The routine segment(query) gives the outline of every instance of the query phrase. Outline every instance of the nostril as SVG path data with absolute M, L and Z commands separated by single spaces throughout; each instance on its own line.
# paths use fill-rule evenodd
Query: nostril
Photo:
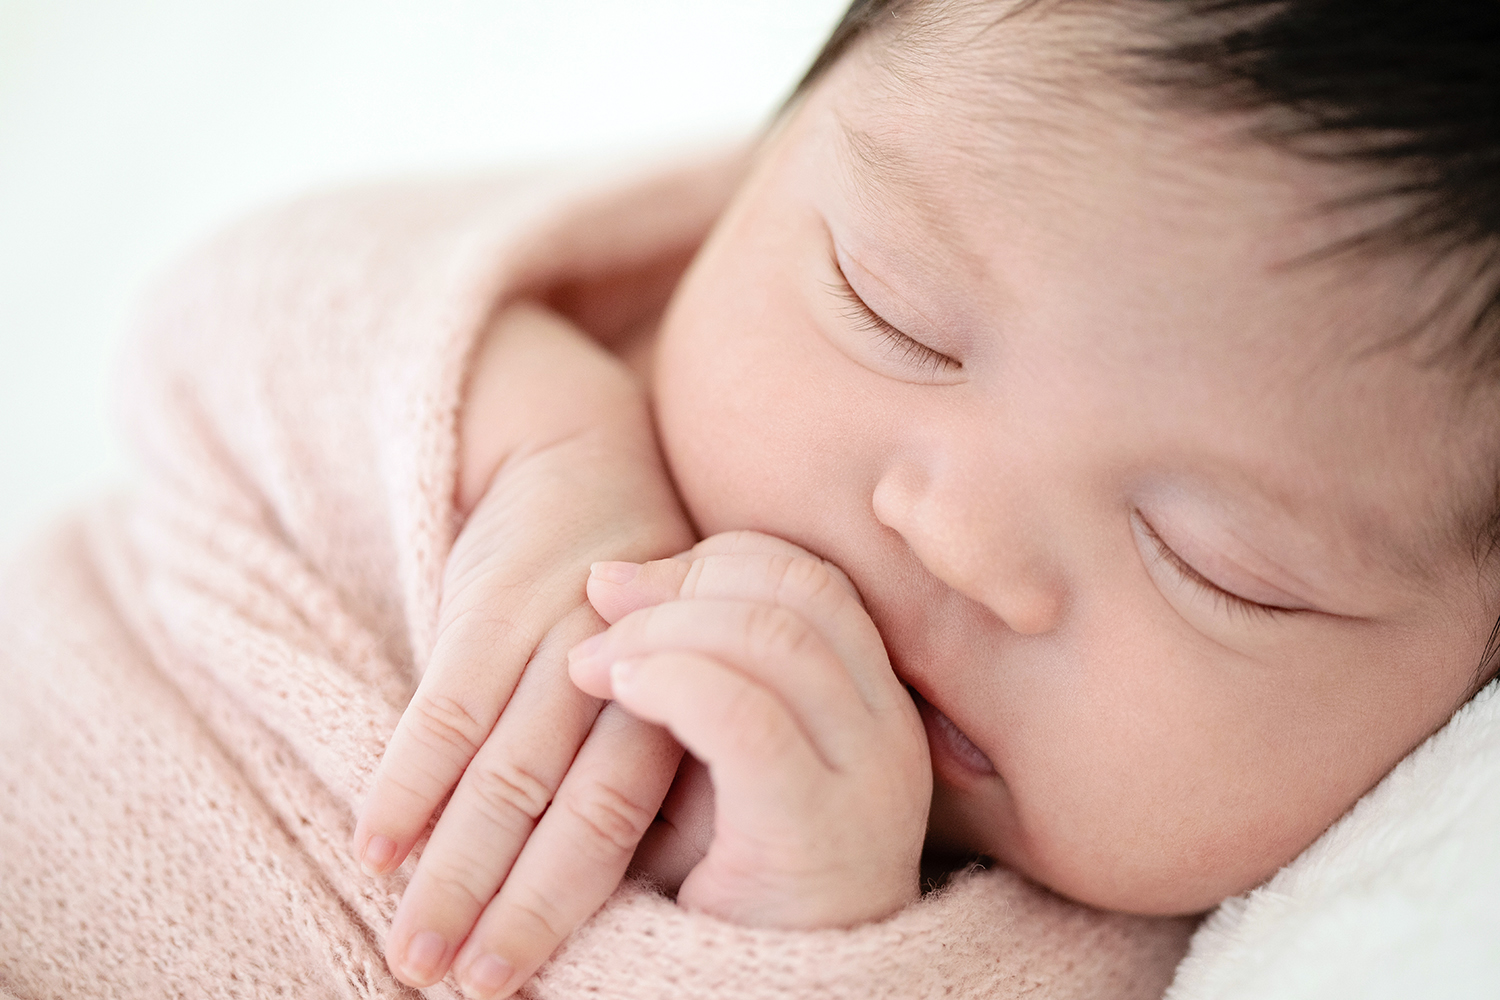
M 889 477 L 884 477 L 877 484 L 873 492 L 871 504 L 876 520 L 886 527 L 899 531 L 898 525 L 902 519 L 900 515 L 900 510 L 910 504 L 901 504 Z
M 917 513 L 915 509 L 930 486 L 929 478 L 923 470 L 910 467 L 898 467 L 887 470 L 877 482 L 872 494 L 871 505 L 876 518 L 881 524 L 905 536 Z
M 1005 601 L 1003 611 L 996 611 L 1010 630 L 1025 635 L 1042 635 L 1055 629 L 1061 619 L 1063 602 L 1060 594 L 1049 588 L 1033 586 L 1022 592 L 1009 595 Z

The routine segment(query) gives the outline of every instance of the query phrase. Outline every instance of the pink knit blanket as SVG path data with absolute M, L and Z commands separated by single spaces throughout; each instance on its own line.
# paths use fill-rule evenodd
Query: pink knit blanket
M 138 482 L 63 519 L 26 549 L 0 578 L 0 995 L 11 997 L 394 997 L 414 994 L 389 977 L 380 950 L 411 864 L 387 880 L 366 879 L 349 853 L 353 815 L 430 649 L 444 561 L 453 539 L 458 416 L 472 345 L 496 309 L 513 297 L 603 279 L 697 245 L 735 182 L 736 166 L 718 162 L 607 189 L 579 179 L 486 177 L 391 185 L 319 196 L 255 217 L 191 255 L 155 295 L 132 340 L 122 379 L 122 421 L 138 459 Z M 1064 902 L 1001 870 L 969 873 L 882 924 L 810 934 L 743 929 L 686 911 L 642 887 L 626 884 L 527 986 L 532 998 L 988 997 L 1159 998 L 1185 948 L 1191 923 L 1105 915 Z M 451 982 L 425 992 L 456 998 Z

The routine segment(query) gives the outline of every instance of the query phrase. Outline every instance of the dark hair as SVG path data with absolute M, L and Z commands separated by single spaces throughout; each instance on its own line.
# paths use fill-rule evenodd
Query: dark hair
M 1339 205 L 1387 202 L 1393 209 L 1379 226 L 1327 250 L 1423 248 L 1434 258 L 1460 260 L 1459 276 L 1431 318 L 1458 313 L 1459 331 L 1436 355 L 1459 361 L 1467 373 L 1500 374 L 1500 0 L 1051 0 L 1053 5 L 1087 8 L 1098 16 L 1129 15 L 1130 29 L 1120 51 L 1132 80 L 1184 106 L 1250 112 L 1259 138 L 1308 158 L 1349 164 L 1363 180 Z M 874 25 L 939 0 L 854 0 L 797 89 L 800 95 Z M 1031 6 L 1039 0 L 1011 0 L 1011 6 Z
M 842 57 L 852 43 L 862 35 L 883 16 L 905 4 L 906 0 L 854 0 L 813 62 L 794 90 L 792 97 L 793 101 L 808 89 L 836 62 Z
M 1248 113 L 1256 137 L 1297 155 L 1351 167 L 1352 192 L 1331 207 L 1378 204 L 1390 208 L 1374 227 L 1325 250 L 1325 255 L 1355 250 L 1421 250 L 1431 261 L 1458 264 L 1447 293 L 1410 338 L 1445 318 L 1458 326 L 1428 357 L 1451 365 L 1469 386 L 1493 381 L 1500 372 L 1500 0 L 1008 0 L 1011 9 L 1040 5 L 1069 6 L 1096 16 L 1129 18 L 1119 53 L 1130 81 L 1178 106 Z M 854 0 L 793 96 L 801 95 L 874 26 L 946 0 Z M 1481 565 L 1500 551 L 1500 493 L 1500 488 L 1473 529 Z M 1500 624 L 1497 620 L 1476 673 L 1474 690 L 1489 679 L 1500 660 Z

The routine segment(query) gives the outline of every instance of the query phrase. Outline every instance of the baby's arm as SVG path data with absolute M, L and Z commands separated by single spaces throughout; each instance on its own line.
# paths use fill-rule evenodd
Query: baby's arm
M 370 872 L 390 872 L 405 858 L 445 796 L 452 793 L 407 889 L 385 945 L 392 970 L 408 984 L 427 985 L 440 979 L 482 912 L 518 964 L 539 965 L 569 931 L 597 908 L 619 882 L 638 838 L 608 822 L 629 815 L 645 830 L 672 778 L 681 750 L 664 732 L 582 694 L 568 682 L 563 663 L 567 649 L 605 626 L 584 599 L 588 565 L 599 559 L 660 557 L 691 545 L 691 531 L 661 465 L 643 393 L 624 366 L 556 314 L 525 304 L 503 312 L 479 347 L 464 411 L 458 505 L 467 518 L 447 561 L 438 638 L 421 683 L 393 735 L 355 830 L 355 849 Z M 553 864 L 531 865 L 536 881 L 518 879 L 503 900 L 494 897 L 545 809 Z M 593 862 L 583 867 L 568 862 L 581 856 Z

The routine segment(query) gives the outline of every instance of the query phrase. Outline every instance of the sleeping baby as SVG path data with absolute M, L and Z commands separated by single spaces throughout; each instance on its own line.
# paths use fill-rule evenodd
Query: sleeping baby
M 1494 677 L 1497 400 L 1489 379 L 1500 352 L 1500 192 L 1494 110 L 1497 16 L 1487 5 L 1242 0 L 857 0 L 794 99 L 755 148 L 734 197 L 690 265 L 637 281 L 671 299 L 664 314 L 593 330 L 609 303 L 556 293 L 500 313 L 476 351 L 463 414 L 457 506 L 466 518 L 447 564 L 434 650 L 362 808 L 353 848 L 370 875 L 394 872 L 440 812 L 384 946 L 401 981 L 426 987 L 452 971 L 470 997 L 509 996 L 609 897 L 632 864 L 691 909 L 757 928 L 847 928 L 885 919 L 920 898 L 926 857 L 990 858 L 1071 901 L 1131 914 L 1196 915 L 1263 882 L 1296 856 Z

